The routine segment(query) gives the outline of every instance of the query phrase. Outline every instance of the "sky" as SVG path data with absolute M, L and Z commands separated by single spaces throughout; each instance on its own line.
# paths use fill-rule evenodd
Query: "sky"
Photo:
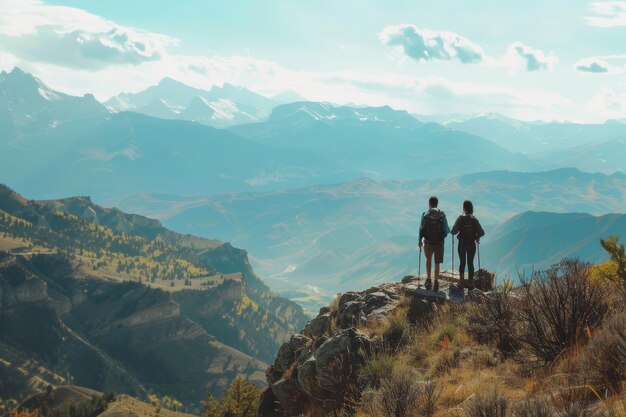
M 147 0 L 0 0 L 0 70 L 11 70 L 15 65 L 33 74 L 55 89 L 77 95 L 92 93 L 102 101 L 122 92 L 138 92 L 168 76 L 200 89 L 231 82 L 268 96 L 292 90 L 306 99 L 340 104 L 387 105 L 419 114 L 469 114 L 495 112 L 523 120 L 567 120 L 589 122 L 626 118 L 626 1 L 528 0 L 524 2 L 447 0 L 432 1 L 402 0 L 227 0 L 187 0 L 183 1 Z

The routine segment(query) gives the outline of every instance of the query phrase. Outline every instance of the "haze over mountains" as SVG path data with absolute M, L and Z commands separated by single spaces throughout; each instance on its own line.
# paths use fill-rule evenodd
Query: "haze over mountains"
M 362 179 L 340 184 L 271 192 L 230 194 L 202 197 L 156 194 L 144 194 L 120 200 L 115 204 L 129 211 L 140 212 L 158 218 L 172 229 L 204 235 L 215 233 L 249 249 L 253 255 L 256 268 L 277 288 L 286 286 L 290 291 L 312 282 L 328 294 L 354 287 L 364 287 L 415 271 L 417 235 L 420 214 L 425 210 L 429 195 L 436 194 L 440 199 L 440 206 L 447 214 L 451 224 L 458 216 L 463 199 L 470 198 L 476 202 L 477 215 L 487 230 L 487 242 L 491 242 L 494 230 L 507 229 L 509 218 L 526 211 L 576 212 L 597 215 L 622 212 L 626 202 L 626 175 L 619 173 L 611 175 L 585 173 L 571 168 L 535 173 L 521 173 L 497 171 L 436 180 L 410 181 L 376 181 Z M 532 259 L 521 257 L 494 258 L 487 256 L 485 260 L 498 272 L 515 276 L 516 267 L 529 264 Z M 542 266 L 552 256 L 552 250 L 538 251 Z M 593 260 L 603 252 L 597 244 L 588 259 Z M 448 247 L 446 265 L 450 266 Z M 538 226 L 529 221 L 529 229 Z M 315 290 L 308 293 L 315 298 Z
M 524 122 L 497 115 L 422 117 L 434 121 L 387 107 L 339 106 L 326 103 L 308 102 L 289 92 L 270 99 L 243 88 L 226 84 L 205 92 L 168 78 L 140 93 L 116 95 L 103 106 L 91 96 L 71 97 L 55 91 L 27 73 L 16 69 L 0 76 L 0 118 L 4 121 L 0 144 L 3 154 L 0 177 L 17 189 L 38 198 L 57 198 L 64 195 L 90 195 L 97 201 L 160 218 L 175 230 L 223 238 L 249 249 L 259 271 L 286 291 L 299 290 L 303 281 L 325 283 L 310 291 L 330 291 L 392 278 L 414 267 L 413 246 L 418 219 L 428 195 L 437 194 L 452 218 L 463 198 L 475 199 L 483 223 L 495 226 L 524 211 L 583 212 L 598 215 L 624 211 L 624 179 L 622 157 L 625 153 L 626 125 L 618 121 L 595 124 Z M 497 266 L 509 274 L 518 263 L 508 258 Z

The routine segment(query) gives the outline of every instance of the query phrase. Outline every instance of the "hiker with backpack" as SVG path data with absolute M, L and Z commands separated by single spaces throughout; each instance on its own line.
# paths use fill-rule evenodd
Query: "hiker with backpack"
M 458 217 L 452 229 L 451 233 L 453 236 L 458 234 L 459 273 L 460 277 L 459 283 L 461 288 L 465 288 L 464 271 L 467 263 L 468 275 L 468 287 L 470 290 L 474 288 L 474 266 L 473 262 L 480 239 L 485 233 L 478 220 L 473 214 L 474 209 L 471 201 L 465 200 L 463 203 L 463 214 Z
M 451 232 L 444 212 L 438 209 L 438 197 L 432 196 L 429 200 L 429 210 L 422 214 L 419 232 L 419 241 L 418 245 L 421 251 L 423 245 L 426 259 L 426 265 L 427 279 L 424 286 L 430 291 L 432 285 L 431 274 L 432 260 L 434 255 L 435 267 L 435 272 L 434 291 L 438 291 L 439 287 L 440 264 L 443 262 L 444 246 L 445 237 Z

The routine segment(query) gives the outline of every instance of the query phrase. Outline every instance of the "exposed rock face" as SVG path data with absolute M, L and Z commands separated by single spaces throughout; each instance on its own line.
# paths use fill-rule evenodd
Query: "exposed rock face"
M 266 376 L 269 387 L 262 395 L 259 417 L 282 417 L 298 415 L 309 412 L 312 404 L 322 415 L 329 415 L 342 408 L 346 399 L 358 400 L 360 391 L 359 373 L 367 361 L 375 341 L 357 329 L 365 323 L 383 319 L 398 306 L 402 295 L 410 297 L 408 319 L 412 322 L 428 319 L 437 309 L 437 305 L 446 301 L 463 302 L 463 298 L 453 295 L 448 283 L 442 282 L 440 292 L 426 291 L 416 277 L 408 276 L 400 282 L 383 284 L 360 292 L 352 291 L 340 295 L 335 310 L 327 307 L 321 308 L 318 316 L 309 321 L 299 335 L 295 335 L 280 348 L 274 364 L 267 369 Z

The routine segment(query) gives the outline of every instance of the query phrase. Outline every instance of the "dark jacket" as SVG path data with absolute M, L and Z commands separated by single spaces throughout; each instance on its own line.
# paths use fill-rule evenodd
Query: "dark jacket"
M 471 242 L 480 240 L 479 239 L 486 234 L 485 233 L 479 222 L 477 218 L 470 214 L 464 214 L 458 217 L 451 231 L 451 233 L 453 236 L 458 234 L 459 241 L 464 240 L 462 230 L 462 226 L 469 223 L 472 225 L 473 231 L 474 236 L 470 240 Z

